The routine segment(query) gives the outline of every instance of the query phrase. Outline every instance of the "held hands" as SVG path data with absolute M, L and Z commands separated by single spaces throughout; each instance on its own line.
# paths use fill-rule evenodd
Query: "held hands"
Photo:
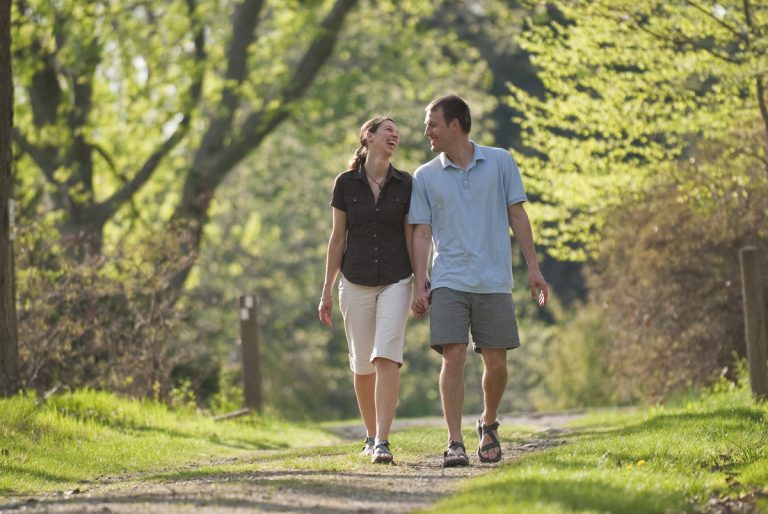
M 416 319 L 422 319 L 428 311 L 430 307 L 431 291 L 429 281 L 422 287 L 415 287 L 414 297 L 412 303 L 412 310 Z
M 332 326 L 332 314 L 333 302 L 331 296 L 320 298 L 320 302 L 318 308 L 318 314 L 320 321 L 324 324 L 328 326 Z
M 529 285 L 532 298 L 537 301 L 539 307 L 543 307 L 546 303 L 548 298 L 548 286 L 541 272 L 537 270 L 538 271 L 529 273 Z

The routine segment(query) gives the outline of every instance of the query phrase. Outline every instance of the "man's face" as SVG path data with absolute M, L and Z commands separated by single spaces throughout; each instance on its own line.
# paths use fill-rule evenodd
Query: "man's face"
M 428 112 L 425 118 L 425 128 L 424 135 L 429 139 L 431 146 L 431 150 L 436 153 L 444 151 L 449 146 L 451 139 L 451 133 L 449 127 L 446 123 L 441 108 L 435 111 Z

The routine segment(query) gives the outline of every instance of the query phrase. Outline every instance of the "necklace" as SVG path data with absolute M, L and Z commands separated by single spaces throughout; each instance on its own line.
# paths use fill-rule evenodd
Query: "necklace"
M 367 178 L 371 181 L 378 186 L 379 191 L 381 191 L 383 187 L 383 185 L 386 179 L 386 176 L 380 181 L 375 180 L 375 179 L 366 173 Z

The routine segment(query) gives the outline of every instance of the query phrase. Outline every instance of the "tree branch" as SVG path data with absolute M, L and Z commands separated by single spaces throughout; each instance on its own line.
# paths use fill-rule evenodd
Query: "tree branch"
M 296 66 L 293 76 L 279 95 L 281 100 L 278 107 L 270 112 L 263 111 L 251 114 L 240 128 L 240 136 L 237 141 L 223 149 L 217 149 L 201 147 L 195 157 L 195 161 L 185 183 L 182 198 L 173 215 L 174 219 L 189 222 L 184 243 L 188 248 L 187 252 L 192 255 L 199 246 L 203 228 L 215 189 L 231 169 L 251 151 L 260 144 L 263 139 L 290 115 L 294 103 L 303 96 L 332 52 L 346 16 L 356 4 L 358 0 L 337 0 L 321 24 L 320 31 Z M 194 263 L 194 258 L 170 279 L 171 290 L 180 291 Z M 215 154 L 211 150 L 218 150 Z
M 54 172 L 58 166 L 58 160 L 53 150 L 49 147 L 41 147 L 31 143 L 21 131 L 17 127 L 13 127 L 13 138 L 16 143 L 23 152 L 29 155 L 41 170 L 44 176 L 50 183 L 58 188 L 62 185 L 54 176 Z
M 705 8 L 698 4 L 692 0 L 686 0 L 686 3 L 703 14 L 717 23 L 737 37 L 748 43 L 749 39 L 747 35 L 740 31 L 736 28 L 731 26 L 723 20 L 717 17 L 712 11 Z
M 211 155 L 219 151 L 227 134 L 231 133 L 234 116 L 240 100 L 238 89 L 245 79 L 247 74 L 247 61 L 249 49 L 256 38 L 256 29 L 258 25 L 261 11 L 264 5 L 264 0 L 245 0 L 238 6 L 232 16 L 233 35 L 227 53 L 227 68 L 225 74 L 226 84 L 222 92 L 221 104 L 219 113 L 213 117 L 208 129 L 202 139 L 198 155 Z
M 169 137 L 156 149 L 130 181 L 117 191 L 109 198 L 100 204 L 94 206 L 95 213 L 101 220 L 105 221 L 115 213 L 126 201 L 130 201 L 135 193 L 148 181 L 164 157 L 185 137 L 189 129 L 191 120 L 191 112 L 197 104 L 202 93 L 202 86 L 204 74 L 204 63 L 206 56 L 205 43 L 205 28 L 196 17 L 197 0 L 187 0 L 187 7 L 195 29 L 194 42 L 195 51 L 194 55 L 196 75 L 195 79 L 190 86 L 184 113 L 182 119 L 173 134 Z
M 657 33 L 646 27 L 641 22 L 636 16 L 630 13 L 629 15 L 635 22 L 635 26 L 640 30 L 659 40 L 676 45 L 689 45 L 695 50 L 705 51 L 714 57 L 734 64 L 744 64 L 743 60 L 737 59 L 725 54 L 720 53 L 711 48 L 704 46 L 701 42 L 683 34 L 676 28 L 676 36 L 668 37 L 661 34 Z
M 766 104 L 766 94 L 762 76 L 759 75 L 755 77 L 757 98 L 759 108 L 763 122 L 766 137 L 763 145 L 767 155 L 768 153 L 768 107 Z
M 224 150 L 212 169 L 228 170 L 242 158 L 268 134 L 290 115 L 290 111 L 294 103 L 303 96 L 316 77 L 322 66 L 331 55 L 346 16 L 356 4 L 358 0 L 338 0 L 321 24 L 319 33 L 295 67 L 294 74 L 281 93 L 277 108 L 271 112 L 261 111 L 250 115 L 243 124 L 240 130 L 242 137 L 239 141 Z
M 763 147 L 768 156 L 768 107 L 766 104 L 766 93 L 762 75 L 758 74 L 755 78 L 757 100 L 763 123 L 766 137 Z M 757 32 L 751 13 L 751 6 L 749 0 L 743 0 L 743 9 L 745 18 L 747 25 L 752 31 Z

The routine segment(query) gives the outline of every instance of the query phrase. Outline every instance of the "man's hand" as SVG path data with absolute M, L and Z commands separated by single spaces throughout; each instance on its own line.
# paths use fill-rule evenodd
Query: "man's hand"
M 548 299 L 548 286 L 543 276 L 540 271 L 529 273 L 529 285 L 531 293 L 531 297 L 538 302 L 539 306 L 543 307 L 546 303 Z
M 428 313 L 430 301 L 429 296 L 431 292 L 428 284 L 424 284 L 422 287 L 416 286 L 412 306 L 412 310 L 416 319 L 421 319 Z

